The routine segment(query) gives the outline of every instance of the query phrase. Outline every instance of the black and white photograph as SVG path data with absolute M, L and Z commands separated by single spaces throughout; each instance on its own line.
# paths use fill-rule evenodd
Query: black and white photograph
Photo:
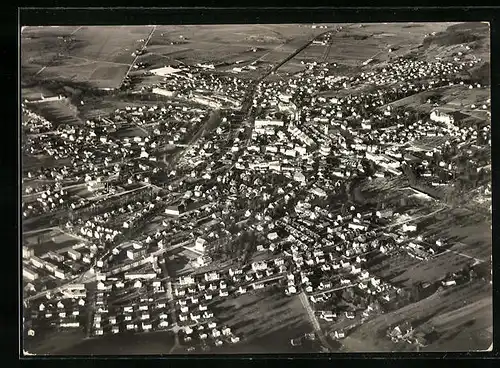
M 489 352 L 493 347 L 490 50 L 490 24 L 486 21 L 451 22 L 212 24 L 98 25 L 23 25 L 19 27 L 21 178 L 21 335 L 23 356 L 105 356 L 405 352 Z

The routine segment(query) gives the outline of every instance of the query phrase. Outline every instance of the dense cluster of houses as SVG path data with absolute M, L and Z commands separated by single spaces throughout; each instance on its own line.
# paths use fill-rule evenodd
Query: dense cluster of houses
M 48 132 L 53 129 L 53 124 L 48 120 L 32 111 L 23 103 L 22 106 L 23 115 L 22 124 L 23 130 L 28 134 L 38 134 Z
M 401 251 L 423 260 L 443 249 L 443 240 L 431 241 L 418 236 L 417 225 L 391 209 L 371 210 L 352 207 L 336 211 L 323 199 L 340 192 L 349 178 L 399 176 L 409 162 L 435 186 L 448 184 L 458 167 L 449 147 L 478 149 L 468 145 L 479 139 L 491 145 L 490 126 L 475 128 L 461 123 L 462 117 L 435 106 L 426 115 L 394 106 L 391 102 L 438 86 L 463 85 L 468 88 L 484 88 L 476 84 L 463 84 L 458 73 L 477 64 L 478 60 L 458 56 L 453 62 L 429 62 L 400 58 L 379 70 L 348 77 L 332 76 L 326 64 L 308 63 L 306 71 L 282 80 L 260 82 L 252 101 L 255 120 L 248 135 L 241 116 L 225 111 L 217 128 L 198 139 L 195 145 L 188 142 L 213 109 L 238 107 L 249 87 L 249 82 L 235 77 L 199 72 L 211 66 L 164 70 L 165 81 L 153 87 L 153 93 L 176 98 L 188 98 L 205 107 L 189 107 L 173 101 L 169 106 L 148 105 L 115 110 L 109 117 L 92 120 L 81 126 L 61 126 L 50 134 L 29 136 L 24 148 L 28 154 L 45 154 L 71 162 L 63 166 L 33 169 L 26 173 L 27 180 L 55 180 L 54 184 L 26 190 L 22 208 L 24 218 L 67 208 L 75 213 L 66 228 L 87 241 L 64 251 L 35 256 L 29 248 L 23 248 L 23 274 L 28 292 L 37 293 L 47 280 L 65 281 L 90 268 L 96 273 L 97 284 L 91 316 L 92 336 L 125 332 L 145 332 L 180 327 L 182 342 L 188 345 L 210 341 L 216 346 L 240 341 L 228 325 L 218 326 L 214 302 L 277 285 L 289 296 L 304 292 L 319 316 L 324 322 L 362 321 L 379 312 L 380 306 L 393 301 L 401 291 L 363 268 L 373 254 Z M 83 326 L 79 317 L 87 296 L 79 285 L 61 292 L 70 302 L 53 303 L 53 294 L 37 307 L 36 317 L 53 318 L 59 328 Z M 259 235 L 247 252 L 249 263 L 213 271 L 200 270 L 214 260 L 213 250 L 238 241 L 246 229 Z M 172 285 L 165 280 L 157 255 L 173 247 L 188 249 L 199 257 L 193 263 L 197 272 L 177 279 Z M 174 171 L 157 168 L 167 145 L 187 147 Z M 162 215 L 161 224 L 121 242 L 124 234 L 141 228 L 154 212 Z M 355 89 L 367 84 L 380 87 L 375 91 L 359 91 L 354 95 L 325 96 L 321 92 L 329 90 Z M 42 133 L 52 127 L 30 113 L 25 126 L 32 133 Z M 71 196 L 65 186 L 84 184 L 93 199 Z M 400 341 L 412 331 L 400 326 L 390 330 L 390 339 Z M 122 137 L 120 131 L 137 128 L 148 134 Z M 162 195 L 154 198 L 147 188 L 162 184 Z M 344 329 L 332 332 L 333 339 L 345 338 Z M 83 218 L 78 211 L 84 208 L 96 210 Z M 469 159 L 479 169 L 485 165 L 484 160 Z M 402 223 L 389 231 L 382 228 L 395 222 Z M 124 200 L 118 198 L 122 193 L 137 193 Z M 452 286 L 455 278 L 444 280 L 444 286 Z M 374 164 L 369 173 L 365 162 Z M 420 142 L 434 139 L 431 145 Z M 490 108 L 489 99 L 482 108 Z

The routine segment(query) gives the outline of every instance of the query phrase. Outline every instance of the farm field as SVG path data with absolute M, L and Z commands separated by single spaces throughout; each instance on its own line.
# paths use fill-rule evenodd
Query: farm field
M 235 334 L 240 337 L 241 341 L 233 352 L 258 353 L 269 352 L 271 348 L 274 353 L 300 352 L 299 348 L 291 346 L 289 341 L 313 330 L 308 321 L 306 312 L 301 303 L 298 296 L 288 297 L 281 292 L 274 290 L 251 292 L 251 293 L 234 298 L 228 299 L 213 307 L 216 312 L 220 324 L 230 326 Z M 230 353 L 232 348 L 226 348 Z
M 175 63 L 180 61 L 189 64 L 196 64 L 202 62 L 216 64 L 222 62 L 231 64 L 241 60 L 247 63 L 259 60 L 266 63 L 273 63 L 284 58 L 309 39 L 326 30 L 316 29 L 294 25 L 230 25 L 158 26 L 150 41 L 148 49 L 153 56 L 144 55 L 143 60 L 153 60 L 154 68 L 165 63 Z
M 113 27 L 99 26 L 83 27 L 64 27 L 39 29 L 30 27 L 24 29 L 21 36 L 21 49 L 23 64 L 21 69 L 23 78 L 41 77 L 45 79 L 49 78 L 77 82 L 85 82 L 92 86 L 99 88 L 115 88 L 119 86 L 129 67 L 134 58 L 131 53 L 142 44 L 137 40 L 147 38 L 152 28 L 147 26 L 131 26 Z
M 56 355 L 138 355 L 161 354 L 167 354 L 174 344 L 174 337 L 171 332 L 160 331 L 153 332 L 130 334 L 109 335 L 103 337 L 93 338 L 85 340 L 79 344 L 53 352 Z
M 427 298 L 394 311 L 380 316 L 366 322 L 350 333 L 348 337 L 343 341 L 343 351 L 391 351 L 414 350 L 416 347 L 406 344 L 396 344 L 384 336 L 388 328 L 407 321 L 412 323 L 414 331 L 426 333 L 430 327 L 430 323 L 436 322 L 435 328 L 441 333 L 442 339 L 438 339 L 428 346 L 428 350 L 436 351 L 441 345 L 446 343 L 444 336 L 445 332 L 450 333 L 456 332 L 456 324 L 436 323 L 443 318 L 452 319 L 452 312 L 457 311 L 456 317 L 462 312 L 467 313 L 467 318 L 488 317 L 477 305 L 469 312 L 461 309 L 479 302 L 491 308 L 491 292 L 491 285 L 482 281 L 476 281 L 471 283 L 453 287 L 434 294 Z M 469 326 L 462 326 L 461 331 L 462 336 L 466 336 L 469 341 L 464 350 L 472 350 L 487 349 L 491 343 L 491 337 L 487 336 L 487 327 L 492 325 L 491 319 L 480 328 L 473 323 Z M 362 341 L 363 346 L 359 345 Z
M 80 118 L 77 108 L 67 99 L 58 100 L 38 103 L 29 104 L 29 107 L 35 112 L 42 116 L 46 119 L 52 122 L 55 128 L 60 125 L 63 124 L 73 125 L 78 124 L 82 124 L 83 122 Z
M 458 111 L 466 115 L 475 116 L 481 119 L 486 119 L 487 115 L 483 113 L 481 106 L 490 98 L 490 90 L 487 88 L 479 88 L 469 89 L 463 86 L 457 85 L 437 88 L 418 93 L 414 95 L 398 100 L 389 104 L 392 107 L 403 107 L 410 108 L 423 113 L 429 113 L 435 108 L 432 103 L 427 103 L 427 99 L 431 98 L 439 104 L 439 111 L 453 112 Z M 379 109 L 383 109 L 388 105 L 384 105 Z
M 74 346 L 78 344 L 85 338 L 85 334 L 83 330 L 71 330 L 67 331 L 58 331 L 47 334 L 41 339 L 36 336 L 33 340 L 29 338 L 24 339 L 24 350 L 31 354 L 42 355 L 50 355 L 55 354 L 66 355 L 65 350 L 67 349 L 71 350 Z
M 422 228 L 427 230 L 422 235 L 424 238 L 432 236 L 435 238 L 441 238 L 447 241 L 453 251 L 458 251 L 472 257 L 476 257 L 488 262 L 491 255 L 492 239 L 491 226 L 491 218 L 486 221 L 482 214 L 477 214 L 467 209 L 452 209 L 436 214 L 434 218 L 425 219 L 421 224 Z

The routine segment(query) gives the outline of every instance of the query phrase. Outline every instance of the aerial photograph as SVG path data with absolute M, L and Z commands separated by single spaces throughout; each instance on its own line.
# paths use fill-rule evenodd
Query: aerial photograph
M 376 352 L 466 352 L 491 350 L 493 333 L 492 274 L 490 30 L 489 22 L 364 23 L 63 26 L 22 26 L 19 31 L 21 168 L 20 218 L 22 226 L 19 253 L 21 355 L 50 356 L 355 353 Z

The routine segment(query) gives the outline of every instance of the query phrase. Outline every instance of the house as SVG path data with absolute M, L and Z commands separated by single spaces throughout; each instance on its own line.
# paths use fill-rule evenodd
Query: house
M 225 291 L 221 290 L 220 289 L 219 296 L 223 297 L 227 297 L 228 295 L 228 291 L 224 290 Z
M 347 311 L 345 313 L 346 318 L 350 319 L 354 319 L 355 317 L 354 313 Z
M 208 328 L 210 329 L 214 329 L 216 327 L 216 323 L 214 322 L 212 322 L 208 324 Z
M 267 236 L 268 239 L 272 241 L 277 239 L 278 238 L 278 234 L 275 232 L 271 232 L 273 233 L 269 233 Z
M 402 229 L 403 232 L 415 232 L 417 230 L 417 226 L 415 225 L 411 225 L 403 224 Z
M 381 281 L 379 281 L 381 280 L 373 277 L 371 277 L 370 280 L 371 284 L 375 287 L 379 286 Z
M 264 261 L 260 261 L 262 262 L 256 262 L 252 263 L 252 270 L 255 271 L 259 271 L 267 269 L 267 263 Z
M 236 343 L 240 341 L 240 338 L 236 336 L 231 336 L 230 339 L 231 343 Z
M 198 237 L 195 242 L 195 244 L 193 248 L 192 249 L 200 253 L 204 253 L 206 249 L 206 245 L 207 241 L 204 239 L 200 237 Z
M 195 281 L 193 277 L 191 276 L 183 276 L 185 277 L 180 277 L 178 281 L 180 285 L 188 285 L 195 284 Z
M 274 260 L 275 265 L 278 266 L 283 265 L 284 263 L 284 259 L 280 258 L 278 258 Z
M 212 271 L 214 272 L 211 272 L 204 274 L 204 278 L 206 282 L 216 281 L 220 279 L 220 275 L 216 271 Z
M 345 338 L 345 333 L 342 331 L 335 331 L 333 335 L 335 339 L 340 339 Z

